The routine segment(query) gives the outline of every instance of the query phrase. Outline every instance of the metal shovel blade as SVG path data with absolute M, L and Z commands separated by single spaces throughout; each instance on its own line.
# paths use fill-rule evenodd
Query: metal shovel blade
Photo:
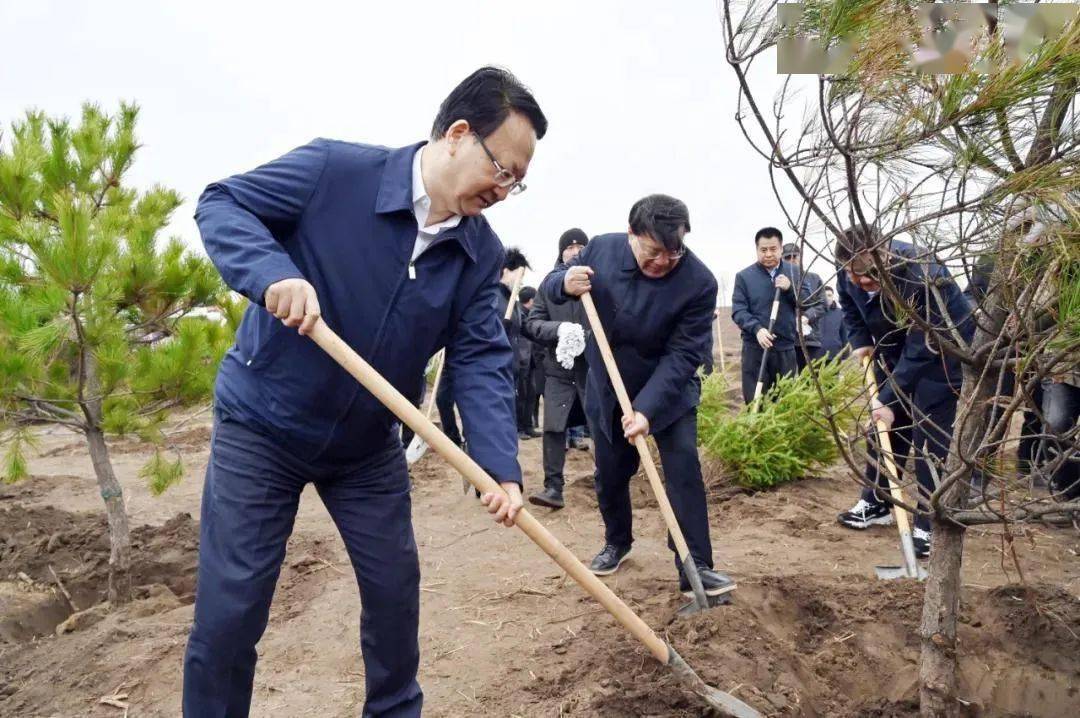
M 690 690 L 699 696 L 711 707 L 722 715 L 737 718 L 762 718 L 762 714 L 734 696 L 706 684 L 701 678 L 668 643 L 669 652 L 668 665 L 674 675 Z
M 929 573 L 921 566 L 917 566 L 916 576 L 911 576 L 905 567 L 899 566 L 875 566 L 875 573 L 878 578 L 884 580 L 891 580 L 909 578 L 914 578 L 920 581 L 925 580 Z
M 731 598 L 728 592 L 720 595 L 710 596 L 706 596 L 707 608 L 713 608 L 731 604 Z M 692 615 L 704 610 L 695 598 L 677 610 L 677 615 L 684 616 Z
M 415 435 L 406 450 L 406 456 L 407 464 L 410 466 L 423 457 L 428 449 L 428 444 L 420 435 Z

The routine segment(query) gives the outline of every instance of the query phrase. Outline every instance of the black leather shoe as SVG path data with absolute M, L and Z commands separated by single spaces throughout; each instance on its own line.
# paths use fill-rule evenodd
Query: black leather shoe
M 553 509 L 561 509 L 565 506 L 562 493 L 552 488 L 546 488 L 539 492 L 531 495 L 528 499 L 529 503 Z
M 591 572 L 598 576 L 605 576 L 614 573 L 628 557 L 631 551 L 631 547 L 620 547 L 607 543 L 604 547 L 591 562 L 590 567 Z
M 698 571 L 704 589 L 707 596 L 719 596 L 733 591 L 736 587 L 736 583 L 725 575 L 708 568 L 699 566 Z M 693 592 L 685 575 L 680 573 L 680 592 L 687 597 L 693 597 Z

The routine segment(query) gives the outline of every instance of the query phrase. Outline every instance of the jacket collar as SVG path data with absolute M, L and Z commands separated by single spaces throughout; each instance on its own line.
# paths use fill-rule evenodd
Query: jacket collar
M 390 150 L 383 173 L 376 201 L 375 211 L 379 214 L 386 214 L 405 211 L 412 215 L 413 207 L 413 191 L 412 174 L 414 155 L 428 141 L 424 141 L 403 147 Z M 476 262 L 474 240 L 478 230 L 478 219 L 473 217 L 464 217 L 457 227 L 445 229 L 440 232 L 436 241 L 457 240 L 472 262 Z

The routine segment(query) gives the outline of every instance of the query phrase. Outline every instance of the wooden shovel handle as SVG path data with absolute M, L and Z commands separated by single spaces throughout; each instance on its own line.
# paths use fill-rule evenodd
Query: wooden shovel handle
M 885 466 L 891 496 L 896 501 L 902 502 L 905 500 L 899 482 L 898 475 L 894 460 L 889 429 L 882 421 L 875 421 L 875 427 L 881 448 L 880 457 Z M 870 394 L 871 404 L 878 399 L 878 392 L 877 383 L 873 371 L 870 356 L 863 356 L 862 361 L 865 384 Z M 898 505 L 894 505 L 894 512 L 900 534 L 910 533 L 909 520 L 907 511 Z
M 430 420 L 433 414 L 434 409 L 436 405 L 437 393 L 445 365 L 446 359 L 446 352 L 443 348 L 437 355 L 437 369 L 430 398 L 425 413 L 426 418 Z
M 662 515 L 682 560 L 690 560 L 690 551 L 673 510 L 644 437 L 638 435 L 634 441 L 647 477 L 660 508 Z M 585 292 L 580 297 L 605 364 L 608 375 L 615 390 L 623 416 L 634 417 L 634 411 L 594 303 L 589 292 Z
M 515 272 L 515 276 L 512 284 L 507 308 L 505 313 L 504 320 L 510 320 L 513 314 L 513 310 L 516 302 L 521 282 L 525 271 L 524 266 Z
M 474 487 L 483 493 L 502 492 L 502 488 L 481 467 L 459 448 L 399 392 L 320 319 L 309 336 L 365 388 L 396 416 L 420 436 Z M 667 644 L 635 613 L 523 507 L 516 516 L 516 525 L 612 615 L 660 661 L 666 665 L 670 656 Z

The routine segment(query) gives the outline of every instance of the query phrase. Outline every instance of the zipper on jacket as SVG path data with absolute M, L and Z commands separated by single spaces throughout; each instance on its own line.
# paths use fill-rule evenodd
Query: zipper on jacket
M 416 278 L 415 261 L 410 261 L 408 268 L 408 276 L 410 280 L 415 280 Z

